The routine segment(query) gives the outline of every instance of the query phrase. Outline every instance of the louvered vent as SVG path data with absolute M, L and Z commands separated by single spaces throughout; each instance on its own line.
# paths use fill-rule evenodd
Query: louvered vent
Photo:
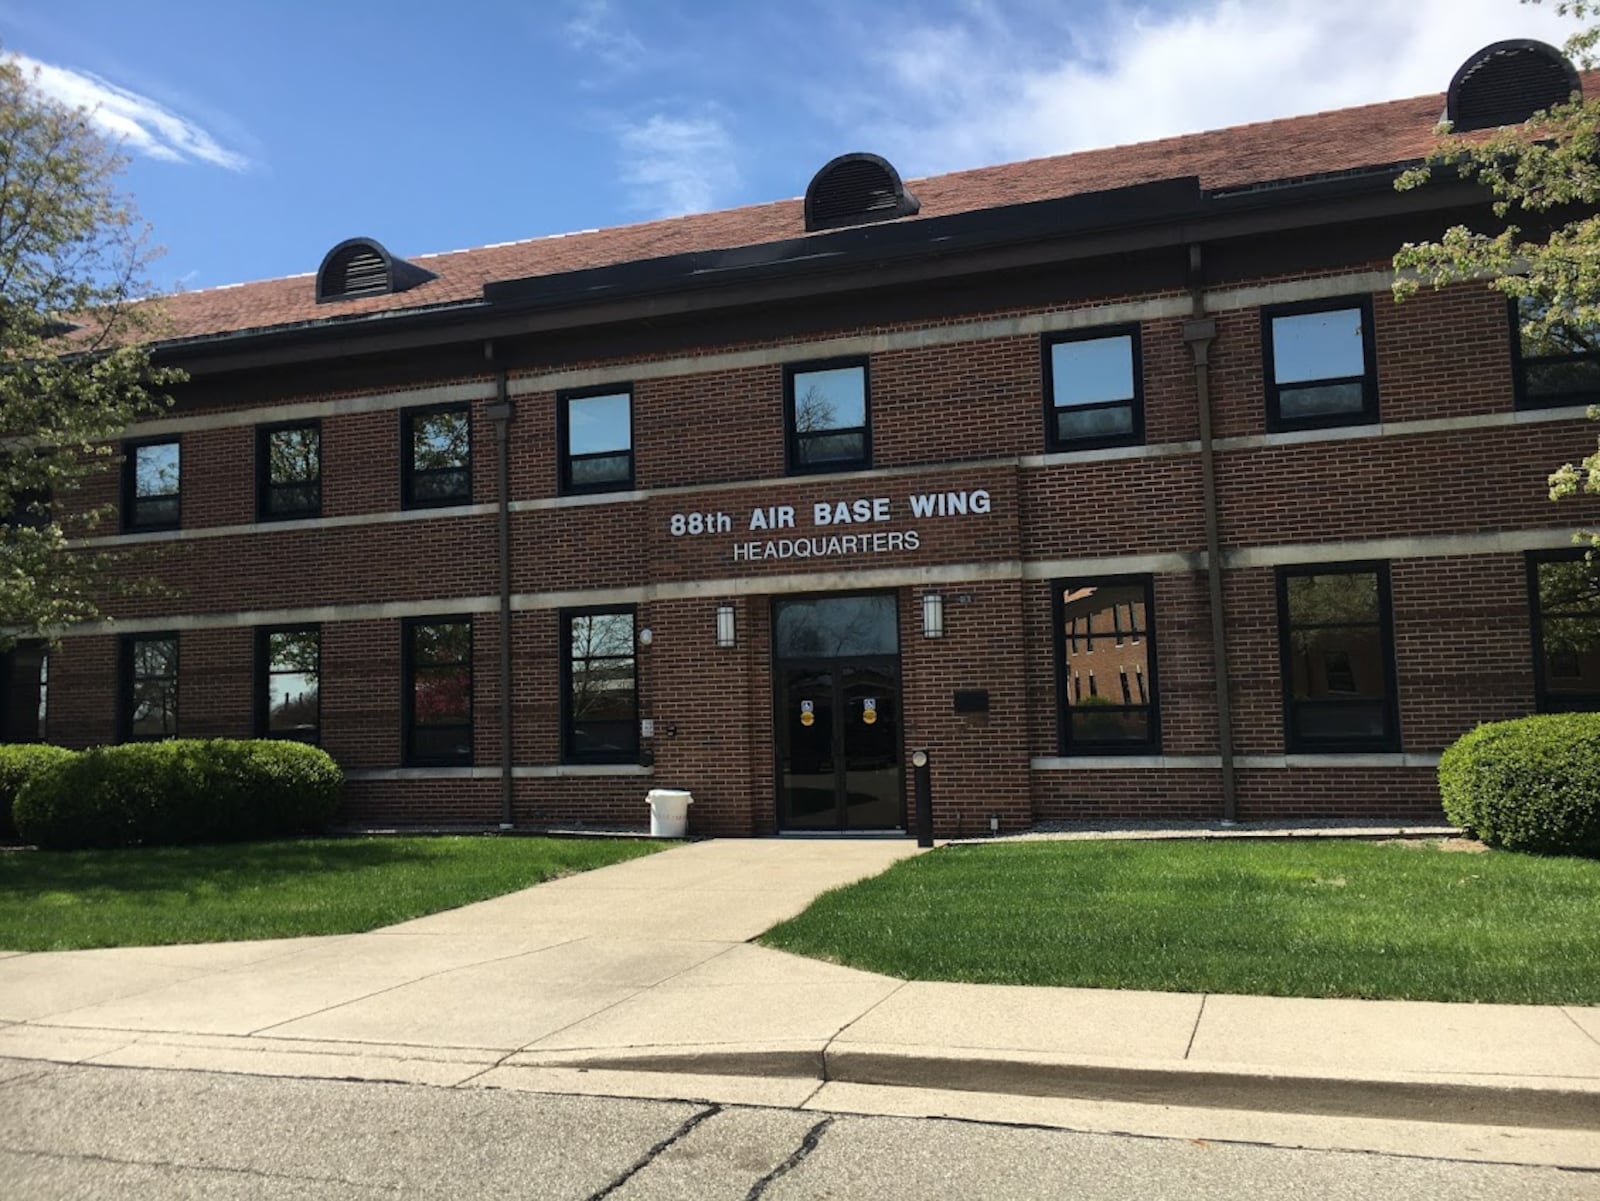
M 1446 115 L 1456 132 L 1520 124 L 1536 112 L 1567 101 L 1575 93 L 1581 93 L 1581 82 L 1571 63 L 1556 48 L 1535 40 L 1512 40 L 1490 45 L 1468 59 L 1453 77 L 1448 91 Z
M 340 243 L 327 253 L 317 273 L 317 301 L 326 302 L 405 291 L 420 283 L 437 278 L 433 273 L 392 255 L 379 243 L 372 239 L 356 238 Z
M 895 168 L 879 155 L 854 153 L 838 157 L 823 167 L 810 182 L 805 199 L 806 230 L 813 231 L 895 219 L 919 212 L 919 203 L 905 188 Z

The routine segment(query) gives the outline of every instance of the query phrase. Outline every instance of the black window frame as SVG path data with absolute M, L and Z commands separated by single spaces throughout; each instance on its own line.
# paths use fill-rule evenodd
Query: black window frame
M 475 719 L 474 621 L 471 614 L 455 613 L 404 618 L 402 623 L 401 672 L 402 696 L 402 762 L 409 767 L 457 767 L 474 765 Z M 415 711 L 415 675 L 416 665 L 413 629 L 435 625 L 465 625 L 467 629 L 467 648 L 464 662 L 467 672 L 467 734 L 465 754 L 421 754 L 415 748 L 415 736 L 418 730 L 459 729 L 459 723 L 417 723 Z
M 428 509 L 454 507 L 471 504 L 473 491 L 473 425 L 470 402 L 450 402 L 438 404 L 407 407 L 400 410 L 400 439 L 402 482 L 402 509 Z M 465 494 L 440 497 L 420 498 L 416 495 L 415 483 L 418 473 L 414 466 L 414 420 L 441 413 L 460 413 L 466 417 L 467 454 L 463 467 L 430 469 L 419 474 L 432 474 L 464 470 L 466 483 Z
M 1529 603 L 1529 615 L 1536 711 L 1540 713 L 1585 712 L 1600 711 L 1600 691 L 1592 693 L 1556 693 L 1553 698 L 1549 690 L 1544 642 L 1544 624 L 1538 576 L 1538 567 L 1545 563 L 1582 561 L 1587 555 L 1583 548 L 1565 549 L 1526 552 L 1526 563 Z M 1594 570 L 1600 574 L 1600 563 L 1595 563 Z M 1594 614 L 1600 621 L 1600 608 Z
M 635 414 L 635 390 L 632 382 L 621 382 L 611 385 L 558 391 L 557 396 L 558 453 L 558 490 L 560 495 L 583 495 L 634 490 L 635 485 L 635 436 L 637 428 Z M 629 420 L 627 456 L 628 466 L 626 479 L 622 481 L 605 481 L 590 484 L 574 483 L 571 469 L 573 461 L 613 457 L 621 452 L 601 452 L 574 456 L 570 449 L 570 402 L 614 395 L 627 395 Z
M 1047 451 L 1052 453 L 1110 447 L 1143 445 L 1145 441 L 1143 372 L 1141 326 L 1134 322 L 1043 335 L 1041 342 L 1043 393 L 1043 416 Z M 1131 369 L 1133 394 L 1129 399 L 1063 406 L 1055 404 L 1054 349 L 1057 345 L 1115 339 L 1121 337 L 1131 338 Z M 1087 411 L 1108 410 L 1127 406 L 1131 413 L 1131 430 L 1127 433 L 1088 436 L 1064 439 L 1060 437 L 1056 414 L 1063 411 Z
M 1269 433 L 1324 429 L 1376 424 L 1380 419 L 1378 374 L 1372 296 L 1364 294 L 1264 306 L 1260 311 L 1261 352 L 1266 401 L 1266 427 Z M 1358 308 L 1361 315 L 1364 371 L 1360 376 L 1345 376 L 1281 385 L 1276 381 L 1273 322 L 1279 318 L 1300 316 Z M 1344 414 L 1331 414 L 1300 418 L 1283 418 L 1280 411 L 1280 391 L 1283 387 L 1300 388 L 1315 384 L 1337 384 L 1356 380 L 1362 382 L 1363 402 L 1360 411 Z
M 558 626 L 560 643 L 561 681 L 560 707 L 561 721 L 561 760 L 563 764 L 580 765 L 590 764 L 614 765 L 639 763 L 643 745 L 640 735 L 639 655 L 639 618 L 637 605 L 606 605 L 560 609 Z M 626 613 L 632 618 L 633 707 L 631 745 L 609 755 L 580 752 L 575 745 L 575 730 L 572 700 L 573 692 L 572 622 L 576 618 Z
M 1160 754 L 1162 746 L 1158 654 L 1154 597 L 1154 575 L 1149 573 L 1060 577 L 1052 581 L 1052 618 L 1054 631 L 1057 737 L 1057 753 L 1064 757 L 1080 757 Z M 1144 644 L 1148 669 L 1145 679 L 1147 701 L 1142 703 L 1122 705 L 1112 703 L 1107 710 L 1148 709 L 1148 737 L 1141 741 L 1113 741 L 1073 740 L 1071 730 L 1070 680 L 1067 664 L 1067 636 L 1065 626 L 1065 593 L 1068 587 L 1087 588 L 1138 587 L 1143 589 L 1146 621 L 1139 638 L 1133 638 L 1132 628 L 1121 631 L 1122 636 Z
M 320 518 L 322 511 L 322 436 L 320 418 L 260 425 L 256 427 L 256 517 L 258 522 L 271 522 Z M 275 484 L 270 478 L 270 443 L 272 434 L 309 429 L 317 431 L 317 476 L 305 484 Z M 275 489 L 302 488 L 312 484 L 316 487 L 317 500 L 314 506 L 275 512 L 271 506 L 271 497 Z
M 1588 390 L 1530 399 L 1527 383 L 1527 370 L 1530 365 L 1556 364 L 1567 362 L 1594 362 L 1600 365 L 1600 351 L 1581 352 L 1557 355 L 1523 355 L 1522 319 L 1518 298 L 1510 297 L 1507 301 L 1508 320 L 1510 325 L 1514 394 L 1514 407 L 1518 410 L 1536 411 L 1559 408 L 1588 406 L 1600 403 L 1600 386 Z
M 182 728 L 181 689 L 181 641 L 179 633 L 175 630 L 120 635 L 118 643 L 116 717 L 118 742 L 157 742 L 180 737 Z M 137 706 L 133 688 L 137 682 L 135 675 L 135 647 L 139 642 L 170 641 L 173 645 L 171 677 L 151 677 L 171 680 L 173 693 L 173 730 L 161 735 L 135 734 L 133 730 L 134 712 Z
M 256 737 L 320 745 L 322 740 L 321 703 L 321 657 L 322 627 L 320 623 L 297 623 L 297 624 L 257 627 L 255 640 L 254 703 L 254 726 Z M 314 633 L 317 640 L 317 706 L 315 726 L 309 735 L 303 734 L 273 732 L 270 727 L 271 707 L 270 696 L 272 676 L 276 674 L 271 669 L 271 654 L 270 639 L 273 634 L 302 633 Z
M 787 476 L 870 470 L 873 462 L 871 369 L 868 356 L 846 356 L 835 358 L 789 363 L 783 366 L 785 438 L 785 466 Z M 858 367 L 862 374 L 863 404 L 863 422 L 861 426 L 835 427 L 825 431 L 809 431 L 802 433 L 796 429 L 795 380 L 797 375 Z M 834 434 L 850 433 L 860 430 L 862 437 L 862 451 L 860 459 L 813 464 L 803 463 L 799 452 L 802 439 Z
M 1398 690 L 1398 671 L 1389 562 L 1381 561 L 1348 561 L 1280 566 L 1275 569 L 1275 583 L 1284 746 L 1287 754 L 1324 754 L 1395 753 L 1402 750 Z M 1385 693 L 1383 700 L 1384 734 L 1366 739 L 1306 739 L 1297 735 L 1296 706 L 1333 706 L 1342 702 L 1325 700 L 1296 701 L 1293 695 L 1292 631 L 1289 619 L 1289 580 L 1295 577 L 1370 574 L 1376 575 Z M 1370 623 L 1320 623 L 1325 626 Z
M 121 527 L 123 532 L 134 533 L 164 531 L 182 528 L 182 501 L 183 451 L 181 435 L 147 437 L 124 441 L 121 448 L 124 456 L 121 486 Z M 137 475 L 137 451 L 142 448 L 174 444 L 178 449 L 178 489 L 173 495 L 176 513 L 172 519 L 158 521 L 140 520 L 138 516 Z

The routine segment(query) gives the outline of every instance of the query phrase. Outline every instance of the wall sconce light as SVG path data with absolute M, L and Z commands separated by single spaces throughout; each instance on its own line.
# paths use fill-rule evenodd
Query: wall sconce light
M 716 609 L 716 646 L 725 649 L 735 647 L 736 640 L 735 607 L 730 603 L 721 603 Z
M 942 593 L 928 592 L 922 596 L 922 617 L 923 633 L 925 638 L 942 638 L 944 634 L 944 609 Z

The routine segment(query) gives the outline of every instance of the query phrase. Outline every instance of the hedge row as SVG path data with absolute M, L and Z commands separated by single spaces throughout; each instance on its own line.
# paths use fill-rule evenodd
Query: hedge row
M 1438 770 L 1441 798 L 1446 814 L 1453 823 L 1472 831 L 1487 844 L 1519 851 L 1600 855 L 1600 713 L 1573 713 L 1544 715 L 1482 725 L 1460 738 L 1443 753 Z
M 13 818 L 13 808 L 17 793 L 30 778 L 49 768 L 74 757 L 74 752 L 63 748 L 45 744 L 0 744 L 0 841 L 13 841 L 18 837 Z
M 323 750 L 293 742 L 181 739 L 98 748 L 78 753 L 64 752 L 29 776 L 17 793 L 14 805 L 15 826 L 20 838 L 51 850 L 237 841 L 315 833 L 324 827 L 338 807 L 343 780 L 339 767 Z

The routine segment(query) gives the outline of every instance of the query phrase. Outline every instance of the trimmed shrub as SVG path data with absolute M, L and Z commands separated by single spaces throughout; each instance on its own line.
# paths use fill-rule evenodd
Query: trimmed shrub
M 1549 714 L 1483 725 L 1458 739 L 1440 758 L 1439 781 L 1444 811 L 1452 822 L 1476 833 L 1487 844 L 1513 850 L 1600 856 L 1600 713 Z
M 35 775 L 72 758 L 76 753 L 65 748 L 44 744 L 0 744 L 0 841 L 13 841 L 18 837 L 13 818 L 13 807 L 16 795 L 23 785 Z
M 21 837 L 49 849 L 70 849 L 237 841 L 312 833 L 321 830 L 337 809 L 344 778 L 336 763 L 322 750 L 293 742 L 177 739 L 92 749 L 24 784 L 15 801 L 15 821 Z

